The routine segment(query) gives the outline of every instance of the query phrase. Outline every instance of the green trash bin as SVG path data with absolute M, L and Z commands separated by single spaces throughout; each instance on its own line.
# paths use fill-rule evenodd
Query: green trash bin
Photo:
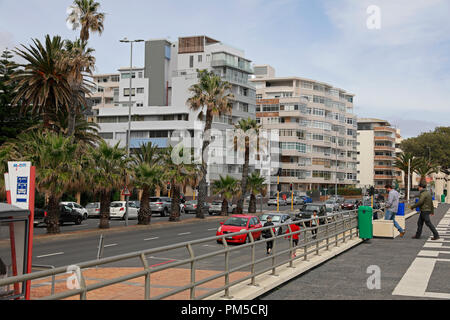
M 445 203 L 446 197 L 445 193 L 444 195 L 443 193 L 441 196 L 441 203 Z
M 368 206 L 361 206 L 358 210 L 358 221 L 359 237 L 362 239 L 372 239 L 373 237 L 373 211 L 372 207 Z

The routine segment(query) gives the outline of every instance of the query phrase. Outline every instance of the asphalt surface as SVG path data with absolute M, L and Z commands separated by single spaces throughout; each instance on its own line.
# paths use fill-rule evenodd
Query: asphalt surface
M 404 296 L 392 295 L 394 290 L 426 243 L 432 235 L 431 231 L 424 225 L 422 238 L 418 240 L 410 238 L 415 234 L 418 217 L 418 214 L 407 220 L 406 225 L 407 232 L 404 238 L 389 239 L 385 238 L 377 238 L 364 242 L 339 256 L 304 274 L 261 297 L 262 300 L 354 300 L 359 299 L 368 300 L 419 299 L 412 296 Z M 450 294 L 450 275 L 449 262 L 437 262 L 428 283 L 427 291 Z M 368 289 L 367 282 L 372 273 L 368 273 L 368 266 L 378 266 L 381 273 L 380 289 Z M 450 209 L 450 205 L 440 205 L 431 221 L 436 227 L 442 219 L 445 213 Z M 445 240 L 450 240 L 449 236 L 440 235 Z M 439 254 L 445 258 L 449 255 Z

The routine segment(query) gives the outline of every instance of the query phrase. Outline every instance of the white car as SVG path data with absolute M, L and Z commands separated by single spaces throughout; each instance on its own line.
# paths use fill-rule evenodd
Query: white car
M 268 201 L 267 205 L 270 206 L 272 205 L 277 206 L 277 198 L 270 198 Z M 278 202 L 280 206 L 285 206 L 287 205 L 287 201 L 283 199 L 280 197 Z
M 86 209 L 88 213 L 88 217 L 100 217 L 100 202 L 96 202 L 92 203 L 88 203 L 86 206 Z
M 114 218 L 125 219 L 126 201 L 115 201 L 110 203 L 110 218 Z M 134 202 L 130 201 L 128 203 L 128 219 L 137 219 L 139 210 Z
M 85 220 L 88 218 L 89 214 L 87 210 L 76 202 L 60 202 L 59 206 L 60 205 L 63 205 L 69 207 L 69 208 L 78 212 L 82 215 L 84 221 Z

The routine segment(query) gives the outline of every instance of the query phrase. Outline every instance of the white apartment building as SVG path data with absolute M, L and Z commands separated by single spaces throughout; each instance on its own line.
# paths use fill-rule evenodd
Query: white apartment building
M 399 148 L 401 141 L 400 129 L 393 128 L 389 122 L 385 120 L 369 118 L 358 119 L 357 143 L 358 145 L 358 164 L 357 166 L 359 186 L 364 188 L 368 188 L 372 186 L 379 190 L 384 190 L 385 184 L 393 184 L 396 180 L 402 188 L 404 186 L 403 173 L 394 166 L 397 155 L 402 152 Z
M 232 112 L 228 115 L 213 118 L 213 129 L 222 130 L 230 129 L 242 118 L 255 118 L 256 103 L 254 86 L 249 82 L 249 75 L 252 74 L 251 61 L 246 59 L 243 51 L 205 36 L 189 37 L 179 38 L 177 42 L 172 43 L 164 39 L 150 40 L 145 42 L 145 64 L 143 68 L 133 67 L 131 74 L 132 78 L 132 114 L 130 147 L 134 148 L 145 142 L 151 142 L 163 147 L 171 143 L 172 133 L 177 130 L 187 130 L 194 137 L 194 131 L 202 132 L 203 124 L 197 121 L 199 112 L 192 112 L 186 102 L 190 96 L 188 89 L 197 82 L 197 69 L 206 69 L 214 72 L 232 85 L 232 91 L 234 95 Z M 100 135 L 111 144 L 119 142 L 123 148 L 126 144 L 128 125 L 128 108 L 130 67 L 119 69 L 120 80 L 118 89 L 114 89 L 115 94 L 114 108 L 103 108 L 96 104 L 97 110 L 96 121 L 100 126 Z M 231 175 L 237 178 L 241 178 L 242 165 L 225 163 L 225 145 L 211 148 L 211 153 L 224 155 L 223 164 L 209 164 L 207 182 L 218 180 L 219 175 Z M 193 139 L 200 139 L 198 135 Z
M 322 190 L 345 186 L 356 185 L 357 181 L 356 133 L 357 125 L 356 116 L 353 112 L 353 104 L 354 94 L 326 83 L 299 77 L 275 77 L 275 69 L 268 65 L 254 66 L 256 76 L 250 81 L 255 85 L 257 104 L 256 115 L 257 119 L 264 129 L 279 131 L 280 163 L 281 171 L 280 182 L 282 191 L 288 191 L 291 183 L 295 190 L 303 191 L 310 190 Z M 270 189 L 272 193 L 276 190 L 277 177 L 272 176 Z

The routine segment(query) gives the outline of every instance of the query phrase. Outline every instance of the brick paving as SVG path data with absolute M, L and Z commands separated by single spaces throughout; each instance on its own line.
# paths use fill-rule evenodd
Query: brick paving
M 144 300 L 144 285 L 145 277 L 140 277 L 125 282 L 94 290 L 87 293 L 87 300 Z M 190 269 L 185 269 L 178 268 L 174 269 L 168 269 L 151 274 L 150 281 L 150 297 L 152 298 L 186 285 L 190 284 Z M 141 268 L 91 268 L 82 271 L 88 285 L 94 284 L 102 281 L 116 278 L 144 270 Z M 32 281 L 31 294 L 32 299 L 44 298 L 51 294 L 51 277 L 48 278 Z M 218 288 L 224 285 L 224 276 L 220 278 L 210 281 L 196 288 L 196 295 L 204 295 L 207 291 Z M 70 274 L 66 274 L 55 277 L 55 294 L 68 291 L 66 282 Z M 221 272 L 212 270 L 197 270 L 195 276 L 197 281 L 216 275 Z M 186 290 L 165 299 L 170 300 L 188 300 L 190 295 L 190 291 Z M 250 273 L 244 272 L 235 272 L 230 275 L 230 282 L 247 276 Z M 68 300 L 79 300 L 79 295 L 72 297 L 66 299 Z

